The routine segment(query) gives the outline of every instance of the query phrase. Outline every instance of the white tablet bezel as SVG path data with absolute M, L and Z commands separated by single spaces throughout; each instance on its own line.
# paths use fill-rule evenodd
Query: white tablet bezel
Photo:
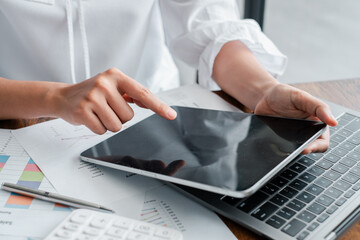
M 273 177 L 279 172 L 303 151 L 309 144 L 315 140 L 325 132 L 327 127 L 324 127 L 315 134 L 310 138 L 296 150 L 288 156 L 275 167 L 250 187 L 244 190 L 236 191 L 224 188 L 208 185 L 203 183 L 195 182 L 174 177 L 139 169 L 126 166 L 119 165 L 114 163 L 108 162 L 86 157 L 81 154 L 80 159 L 86 162 L 97 164 L 103 166 L 125 171 L 153 178 L 170 182 L 184 185 L 220 194 L 238 198 L 242 198 L 247 197 L 254 193 L 258 190 Z

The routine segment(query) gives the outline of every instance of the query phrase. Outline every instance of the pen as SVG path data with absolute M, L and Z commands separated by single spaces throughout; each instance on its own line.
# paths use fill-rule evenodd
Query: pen
M 58 194 L 40 190 L 30 188 L 22 186 L 15 184 L 5 182 L 1 184 L 1 189 L 8 191 L 13 192 L 27 196 L 33 197 L 39 199 L 56 203 L 58 203 L 77 208 L 84 208 L 107 211 L 114 212 L 113 210 L 107 208 L 97 204 L 77 199 L 71 197 L 65 196 Z

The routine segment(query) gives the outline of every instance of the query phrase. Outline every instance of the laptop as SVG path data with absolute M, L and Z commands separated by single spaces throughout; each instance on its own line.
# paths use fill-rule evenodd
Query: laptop
M 232 220 L 266 238 L 288 240 L 321 239 L 332 240 L 338 237 L 352 224 L 359 218 L 360 210 L 360 113 L 329 102 L 331 108 L 338 121 L 338 126 L 330 128 L 331 141 L 329 150 L 324 153 L 313 153 L 306 155 L 299 155 L 261 189 L 254 194 L 247 198 L 236 198 L 176 184 L 171 184 L 176 189 L 216 212 Z

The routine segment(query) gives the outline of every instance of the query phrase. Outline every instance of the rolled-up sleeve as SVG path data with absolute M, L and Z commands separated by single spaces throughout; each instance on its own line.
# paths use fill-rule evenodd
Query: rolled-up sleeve
M 255 21 L 248 19 L 240 20 L 236 11 L 237 7 L 235 1 L 231 0 L 159 0 L 166 40 L 171 53 L 176 57 L 195 68 L 199 70 L 199 84 L 211 90 L 217 90 L 220 88 L 211 77 L 215 58 L 224 44 L 230 41 L 239 40 L 246 45 L 266 70 L 271 74 L 276 77 L 283 74 L 288 59 L 278 49 L 262 32 L 259 26 Z

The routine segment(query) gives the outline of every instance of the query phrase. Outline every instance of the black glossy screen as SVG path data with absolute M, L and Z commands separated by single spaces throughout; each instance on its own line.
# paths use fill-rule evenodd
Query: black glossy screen
M 315 134 L 321 130 L 325 125 L 319 122 L 262 116 L 244 113 L 209 110 L 184 107 L 174 107 L 178 114 L 176 119 L 172 121 L 166 120 L 156 115 L 152 116 L 117 134 L 103 142 L 82 153 L 82 156 L 162 174 L 237 191 L 245 190 L 254 184 Z

